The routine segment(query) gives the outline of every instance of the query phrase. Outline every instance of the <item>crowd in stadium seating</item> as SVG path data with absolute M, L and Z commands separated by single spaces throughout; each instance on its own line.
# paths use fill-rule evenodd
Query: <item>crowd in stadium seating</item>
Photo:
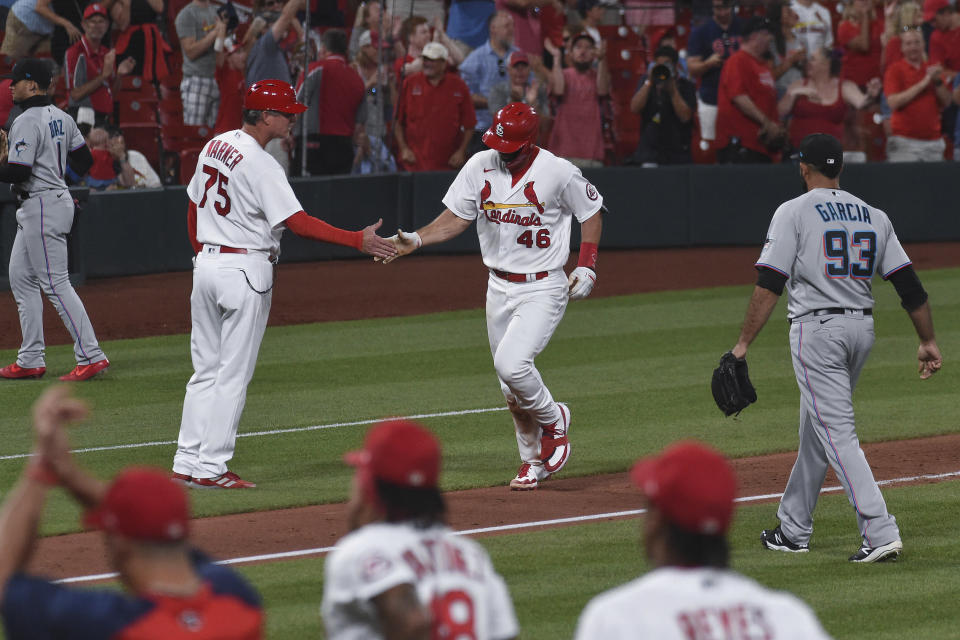
M 816 130 L 842 138 L 848 161 L 931 161 L 952 158 L 960 89 L 960 17 L 953 0 L 844 0 L 822 4 L 814 0 L 680 0 L 389 0 L 356 4 L 357 0 L 310 0 L 310 29 L 304 30 L 307 0 L 251 0 L 253 6 L 216 0 L 5 0 L 1 67 L 5 70 L 23 56 L 48 57 L 57 70 L 51 93 L 94 138 L 126 141 L 92 148 L 104 154 L 95 168 L 109 187 L 155 184 L 138 169 L 152 167 L 165 184 L 189 179 L 200 148 L 212 134 L 239 127 L 243 90 L 258 79 L 279 78 L 292 82 L 310 109 L 289 139 L 274 142 L 268 150 L 291 175 L 312 175 L 456 169 L 483 146 L 480 140 L 495 110 L 514 100 L 534 105 L 543 118 L 539 144 L 583 167 L 622 164 L 648 166 L 697 162 L 762 163 L 789 160 L 799 139 Z M 0 86 L 0 124 L 9 125 L 15 112 L 4 81 Z

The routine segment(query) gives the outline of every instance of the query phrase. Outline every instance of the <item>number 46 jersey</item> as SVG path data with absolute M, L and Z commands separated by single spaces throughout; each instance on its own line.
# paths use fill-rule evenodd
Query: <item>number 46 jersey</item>
M 197 241 L 201 243 L 264 251 L 277 255 L 285 220 L 302 209 L 280 165 L 253 137 L 241 130 L 234 130 L 216 136 L 206 144 L 200 154 L 195 172 L 187 188 L 187 195 L 197 208 Z
M 788 277 L 788 317 L 797 318 L 819 309 L 840 307 L 858 309 L 872 308 L 874 303 L 871 286 L 872 275 L 877 272 L 885 279 L 911 263 L 900 243 L 886 214 L 853 195 L 840 189 L 817 188 L 782 204 L 773 216 L 757 266 L 770 268 Z
M 376 523 L 364 526 L 342 538 L 326 560 L 322 612 L 328 640 L 377 640 L 385 637 L 373 599 L 398 585 L 409 584 L 414 586 L 421 602 L 432 614 L 432 638 L 439 640 L 504 640 L 518 636 L 518 626 L 514 610 L 505 582 L 496 572 L 486 551 L 474 541 L 455 534 L 442 524 L 420 529 L 409 523 Z
M 483 261 L 487 268 L 515 273 L 531 273 L 562 268 L 569 257 L 570 231 L 572 216 L 582 223 L 594 215 L 602 206 L 603 200 L 593 185 L 584 178 L 577 167 L 543 149 L 539 149 L 531 165 L 517 181 L 501 162 L 496 151 L 487 149 L 472 156 L 461 170 L 443 199 L 444 204 L 454 215 L 467 220 L 476 220 Z

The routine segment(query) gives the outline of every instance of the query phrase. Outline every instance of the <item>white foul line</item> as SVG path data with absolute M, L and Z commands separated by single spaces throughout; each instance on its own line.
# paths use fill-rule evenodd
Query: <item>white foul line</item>
M 457 531 L 455 535 L 472 535 L 575 523 L 640 515 L 646 512 L 646 508 L 622 511 L 570 517 L 487 527 Z M 241 557 L 217 561 L 216 564 L 227 565 L 286 559 L 305 556 L 325 554 L 335 548 L 331 546 L 325 547 Z M 925 480 L 942 480 L 953 477 L 960 477 L 960 471 L 935 474 L 924 474 L 878 481 L 877 485 L 887 485 Z M 117 578 L 117 573 L 105 573 L 67 578 L 55 581 L 60 584 L 86 582 Z M 782 492 L 736 498 L 735 502 L 747 503 L 779 498 L 783 496 Z M 841 486 L 823 487 L 819 493 L 830 493 L 844 490 Z
M 238 438 L 266 436 L 331 429 L 343 427 L 368 425 L 378 423 L 385 418 L 333 423 L 295 428 L 289 428 L 240 433 L 236 434 Z M 155 441 L 84 448 L 72 450 L 74 454 L 161 446 L 176 445 L 176 440 L 168 441 Z M 506 407 L 500 407 L 417 414 L 398 418 L 413 420 L 466 415 L 477 414 L 501 411 L 507 411 Z M 32 453 L 14 454 L 0 456 L 0 461 L 27 458 L 31 457 Z

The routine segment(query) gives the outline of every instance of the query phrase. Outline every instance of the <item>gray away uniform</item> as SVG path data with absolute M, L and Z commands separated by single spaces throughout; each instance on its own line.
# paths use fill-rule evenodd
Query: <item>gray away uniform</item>
M 45 367 L 41 290 L 53 304 L 74 341 L 74 348 L 77 364 L 86 365 L 105 359 L 82 302 L 69 281 L 66 234 L 71 230 L 74 217 L 74 203 L 63 177 L 67 155 L 85 144 L 74 120 L 66 113 L 52 105 L 30 106 L 14 121 L 9 134 L 8 163 L 31 167 L 30 178 L 13 186 L 21 202 L 16 214 L 18 229 L 13 245 L 9 266 L 10 285 L 18 307 L 23 341 L 16 362 L 24 368 Z
M 790 336 L 793 364 L 801 394 L 798 455 L 778 510 L 783 532 L 794 544 L 808 544 L 813 528 L 813 512 L 828 466 L 832 466 L 855 510 L 860 531 L 866 546 L 875 547 L 901 539 L 895 519 L 889 512 L 859 443 L 855 429 L 852 393 L 874 342 L 871 279 L 875 271 L 885 279 L 911 264 L 898 239 L 886 214 L 841 189 L 818 188 L 781 205 L 773 216 L 757 267 L 766 267 L 788 277 Z

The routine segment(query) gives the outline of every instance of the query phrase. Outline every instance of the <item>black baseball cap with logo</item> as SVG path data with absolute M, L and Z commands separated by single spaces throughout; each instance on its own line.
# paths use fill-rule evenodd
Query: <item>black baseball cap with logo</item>
M 820 133 L 814 133 L 806 136 L 800 143 L 798 160 L 803 163 L 811 165 L 827 178 L 834 178 L 839 175 L 843 165 L 843 150 L 840 141 L 831 135 Z
M 23 80 L 31 80 L 36 82 L 41 91 L 46 91 L 52 80 L 49 63 L 43 60 L 32 58 L 27 58 L 17 62 L 10 73 L 2 77 L 12 79 L 12 85 Z

